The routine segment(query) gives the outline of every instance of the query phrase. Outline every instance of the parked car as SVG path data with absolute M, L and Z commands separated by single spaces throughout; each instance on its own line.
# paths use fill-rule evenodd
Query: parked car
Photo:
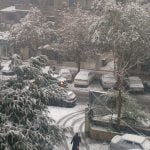
M 72 75 L 69 69 L 60 69 L 59 74 L 60 76 L 66 78 L 67 81 L 71 82 L 72 80 Z
M 106 89 L 111 89 L 115 88 L 116 84 L 116 82 L 117 82 L 115 77 L 113 73 L 108 73 L 110 74 L 103 74 L 101 77 L 101 83 L 103 88 Z
M 144 91 L 144 86 L 141 79 L 137 76 L 130 76 L 129 78 L 128 76 L 127 83 L 127 88 L 129 91 L 130 92 L 139 92 L 143 93 Z
M 66 97 L 67 98 L 63 99 L 61 106 L 66 107 L 74 107 L 76 104 L 77 99 L 76 95 L 73 91 L 67 90 L 66 93 Z
M 7 61 L 9 62 L 6 62 L 1 70 L 2 74 L 5 75 L 14 75 L 14 73 L 10 66 L 11 62 L 12 61 Z
M 132 134 L 125 134 L 122 136 L 116 135 L 116 136 L 112 138 L 110 145 L 110 150 L 150 150 L 150 141 L 149 139 L 145 137 Z
M 52 72 L 51 77 L 55 80 L 56 80 L 59 86 L 63 87 L 67 87 L 68 83 L 67 85 L 67 82 L 66 78 L 62 77 L 58 74 L 53 74 Z
M 77 86 L 88 86 L 93 80 L 95 76 L 95 73 L 87 71 L 80 71 L 75 77 L 74 81 L 74 85 Z
M 53 98 L 49 100 L 49 105 L 52 106 L 68 107 L 74 107 L 76 104 L 77 99 L 76 95 L 73 91 L 67 90 L 66 89 L 63 93 L 63 96 L 60 98 L 55 99 Z

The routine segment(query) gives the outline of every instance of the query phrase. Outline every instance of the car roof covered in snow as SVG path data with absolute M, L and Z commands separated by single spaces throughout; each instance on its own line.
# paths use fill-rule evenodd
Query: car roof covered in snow
M 124 134 L 122 137 L 123 140 L 129 141 L 141 144 L 142 143 L 146 140 L 146 137 L 136 135 L 132 134 Z
M 129 80 L 140 81 L 142 80 L 137 76 L 131 76 L 130 75 Z
M 106 74 L 102 75 L 102 79 L 104 82 L 108 82 L 113 83 L 111 82 L 116 82 L 116 79 L 113 73 L 108 73 L 110 74 Z

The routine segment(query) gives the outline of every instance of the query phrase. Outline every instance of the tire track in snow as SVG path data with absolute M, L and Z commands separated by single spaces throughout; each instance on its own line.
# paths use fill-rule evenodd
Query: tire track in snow
M 84 132 L 84 129 L 83 128 L 85 123 L 84 118 L 85 118 L 84 115 L 85 110 L 79 110 L 81 111 L 74 112 L 66 115 L 59 120 L 58 119 L 57 124 L 61 125 L 65 127 L 66 127 L 67 124 L 71 124 L 69 126 L 73 128 L 74 129 L 70 132 L 72 137 L 75 133 L 75 132 L 76 128 L 77 130 L 76 132 L 80 132 L 81 134 L 82 141 L 81 144 L 82 147 L 79 149 L 83 149 L 90 150 L 90 149 L 86 140 L 85 136 L 83 132 Z M 69 150 L 69 148 L 66 138 L 64 138 L 64 145 L 66 150 Z

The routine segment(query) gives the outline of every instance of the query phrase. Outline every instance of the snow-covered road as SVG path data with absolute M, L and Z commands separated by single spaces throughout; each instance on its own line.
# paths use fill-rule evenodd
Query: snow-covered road
M 109 150 L 109 144 L 107 143 L 103 143 L 99 141 L 97 141 L 87 138 L 84 134 L 84 124 L 85 118 L 84 111 L 87 106 L 86 104 L 79 104 L 72 108 L 67 108 L 57 107 L 51 106 L 48 108 L 50 112 L 50 117 L 52 117 L 58 124 L 63 126 L 64 127 L 72 127 L 72 132 L 67 133 L 68 138 L 66 140 L 64 137 L 64 144 L 62 145 L 58 148 L 55 149 L 58 150 L 56 149 L 63 150 L 71 150 L 71 146 L 72 146 L 70 143 L 73 136 L 75 132 L 79 132 L 80 135 L 82 139 L 82 142 L 80 146 L 80 150 Z

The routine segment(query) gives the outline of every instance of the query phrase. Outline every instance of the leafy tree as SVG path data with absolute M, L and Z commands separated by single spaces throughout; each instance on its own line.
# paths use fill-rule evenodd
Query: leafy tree
M 1 125 L 0 142 L 0 146 L 2 150 L 8 149 L 12 150 L 16 150 L 16 149 L 20 150 L 37 149 L 43 149 L 45 150 L 52 149 L 54 145 L 56 145 L 61 142 L 62 137 L 63 133 L 63 129 L 59 128 L 54 122 L 53 120 L 46 115 L 47 113 L 44 105 L 41 99 L 33 96 L 33 92 L 32 94 L 29 89 L 20 90 L 16 89 L 18 90 L 12 90 L 6 93 L 3 92 L 3 96 L 4 96 L 1 100 L 0 111 L 2 116 L 4 117 L 0 120 L 2 120 L 0 124 Z
M 47 56 L 43 55 L 39 55 L 41 56 L 31 57 L 30 60 L 30 65 L 36 68 L 40 69 L 42 67 L 46 66 L 48 62 L 48 60 Z
M 20 20 L 20 23 L 18 23 L 12 26 L 10 30 L 11 37 L 10 40 L 12 40 L 18 48 L 21 48 L 28 47 L 30 51 L 30 55 L 34 57 L 37 53 L 38 55 L 38 47 L 45 44 L 50 43 L 51 43 L 57 40 L 57 36 L 55 31 L 53 27 L 52 29 L 53 23 L 49 22 L 45 22 L 47 21 L 38 8 L 31 8 L 29 12 L 24 18 Z
M 92 21 L 93 20 L 90 14 L 87 13 L 89 12 L 84 12 L 79 8 L 76 9 L 63 12 L 60 12 L 63 14 L 62 18 L 63 18 L 61 22 L 60 23 L 61 26 L 58 33 L 60 36 L 59 48 L 64 50 L 67 57 L 75 61 L 77 64 L 78 71 L 80 71 L 80 69 L 81 61 L 86 59 L 88 56 L 92 56 L 94 53 L 94 47 L 90 41 L 88 35 L 88 27 L 89 25 Z
M 56 146 L 61 143 L 66 129 L 62 128 L 55 124 L 54 120 L 47 115 L 47 106 L 44 104 L 49 104 L 50 99 L 52 101 L 58 100 L 57 101 L 63 97 L 63 93 L 64 89 L 59 87 L 59 86 L 54 84 L 54 83 L 48 74 L 43 74 L 41 67 L 45 65 L 47 62 L 46 56 L 38 56 L 31 59 L 31 66 L 24 65 L 17 65 L 18 71 L 15 70 L 17 74 L 22 80 L 9 80 L 4 83 L 1 87 L 0 98 L 0 132 L 0 149 L 3 150 L 41 150 L 39 149 L 48 150 L 52 150 L 54 146 Z M 13 58 L 13 62 L 17 62 L 18 56 Z
M 122 96 L 123 81 L 126 74 L 128 74 L 128 71 L 135 66 L 140 63 L 146 58 L 149 53 L 149 48 L 150 46 L 148 41 L 150 40 L 150 35 L 149 37 L 150 29 L 150 16 L 148 11 L 144 9 L 141 5 L 139 5 L 136 3 L 130 3 L 125 5 L 115 4 L 117 3 L 111 1 L 111 3 L 106 1 L 107 0 L 100 0 L 98 1 L 103 5 L 95 5 L 95 9 L 96 13 L 99 17 L 97 17 L 97 20 L 93 22 L 93 23 L 90 27 L 90 34 L 91 40 L 94 44 L 95 43 L 101 47 L 100 50 L 107 50 L 112 51 L 114 58 L 114 69 L 117 80 L 117 88 L 119 92 L 118 101 L 119 101 L 118 106 L 119 104 L 118 111 L 118 127 L 120 123 L 120 122 L 122 102 Z

